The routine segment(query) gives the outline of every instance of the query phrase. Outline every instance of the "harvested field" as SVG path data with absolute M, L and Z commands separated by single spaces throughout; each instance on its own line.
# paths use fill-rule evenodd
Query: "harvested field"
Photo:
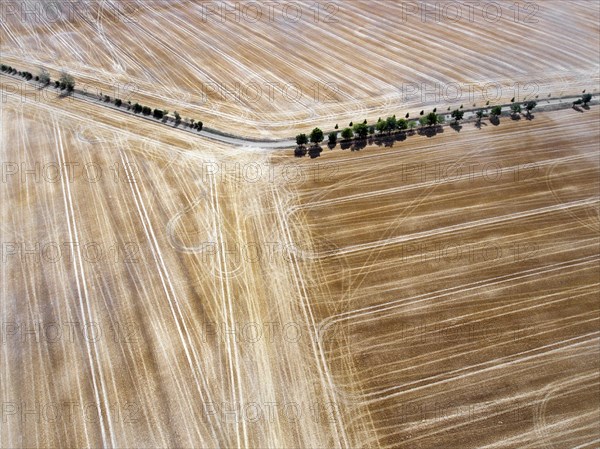
M 54 77 L 65 68 L 87 89 L 179 112 L 184 116 L 203 120 L 207 126 L 238 135 L 266 138 L 289 137 L 291 129 L 302 131 L 318 126 L 329 130 L 336 124 L 394 114 L 414 113 L 425 107 L 507 102 L 510 98 L 561 96 L 596 87 L 599 80 L 600 12 L 588 2 L 552 0 L 516 7 L 512 1 L 456 9 L 457 2 L 432 2 L 433 12 L 414 7 L 422 2 L 372 2 L 362 1 L 318 3 L 318 12 L 312 0 L 261 8 L 242 2 L 139 1 L 121 2 L 62 3 L 61 11 L 40 1 L 15 2 L 19 9 L 4 7 L 0 33 L 0 50 L 3 62 L 36 72 L 40 66 L 48 68 Z
M 156 124 L 108 113 L 85 102 L 46 98 L 22 103 L 16 94 L 8 94 L 2 110 L 3 187 L 2 192 L 2 383 L 3 419 L 0 429 L 1 447 L 405 447 L 410 448 L 541 447 L 592 447 L 598 439 L 598 174 L 598 111 L 558 111 L 478 129 L 466 124 L 458 135 L 449 129 L 433 138 L 413 135 L 389 148 L 369 147 L 359 152 L 325 150 L 320 159 L 298 161 L 290 156 L 217 145 Z M 244 170 L 257 164 L 269 167 L 268 176 L 251 176 Z M 58 177 L 54 167 L 66 165 L 72 169 Z
M 0 318 L 0 448 L 220 448 L 593 449 L 600 446 L 600 110 L 600 11 L 597 1 L 547 0 L 539 3 L 489 2 L 454 18 L 456 2 L 402 2 L 334 1 L 268 5 L 264 2 L 122 1 L 47 2 L 0 2 Z M 462 104 L 467 114 L 461 124 L 378 134 L 367 139 L 285 149 L 297 134 L 319 126 L 325 131 L 367 118 L 370 126 L 388 115 L 418 117 L 421 110 L 445 116 Z M 46 67 L 54 82 L 63 70 L 76 78 L 75 96 L 8 71 L 4 64 L 36 74 Z M 138 116 L 109 102 L 116 98 L 170 111 L 171 122 L 148 109 Z M 503 104 L 505 115 L 474 125 L 472 109 Z M 533 114 L 506 115 L 513 96 L 517 103 L 537 99 Z M 191 131 L 185 119 L 201 120 L 211 130 Z M 108 101 L 89 99 L 82 91 L 111 96 Z M 571 103 L 585 92 L 595 94 L 591 102 Z
M 499 127 L 476 128 L 466 124 L 458 136 L 450 129 L 432 138 L 414 135 L 390 148 L 369 147 L 358 152 L 325 149 L 320 160 L 304 160 L 302 165 L 320 164 L 328 174 L 317 181 L 310 179 L 298 190 L 298 203 L 290 210 L 290 220 L 317 242 L 327 242 L 315 256 L 315 265 L 322 289 L 311 292 L 325 343 L 327 360 L 341 401 L 351 405 L 356 415 L 370 416 L 376 431 L 362 442 L 365 447 L 448 448 L 482 448 L 595 447 L 599 439 L 599 292 L 600 170 L 598 110 L 579 113 L 572 110 L 537 115 L 533 121 L 503 121 Z
M 3 182 L 0 202 L 2 210 L 2 383 L 3 420 L 0 424 L 0 447 L 12 447 L 323 447 L 335 446 L 342 429 L 328 404 L 335 401 L 312 336 L 313 326 L 301 305 L 300 285 L 286 251 L 289 240 L 275 183 L 268 177 L 235 177 L 235 171 L 215 175 L 211 163 L 262 164 L 268 154 L 237 151 L 198 140 L 188 141 L 183 133 L 133 119 L 115 118 L 83 102 L 66 103 L 60 100 L 22 103 L 17 95 L 8 95 L 2 111 Z M 267 242 L 273 242 L 272 254 L 254 253 L 265 248 Z

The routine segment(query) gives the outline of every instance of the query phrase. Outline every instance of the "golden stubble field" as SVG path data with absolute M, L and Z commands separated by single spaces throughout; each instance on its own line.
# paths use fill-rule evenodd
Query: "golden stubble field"
M 260 447 L 553 448 L 594 447 L 598 439 L 598 175 L 598 108 L 581 113 L 571 110 L 535 114 L 533 121 L 501 119 L 500 127 L 465 124 L 459 134 L 449 128 L 435 137 L 411 136 L 389 148 L 370 146 L 359 152 L 326 149 L 318 160 L 297 160 L 290 155 L 223 146 L 136 118 L 119 116 L 83 102 L 41 96 L 38 102 L 8 93 L 2 106 L 2 284 L 1 447 Z
M 314 331 L 316 324 L 306 292 L 314 282 L 297 267 L 305 251 L 296 250 L 285 213 L 289 186 L 278 169 L 268 170 L 268 152 L 224 147 L 134 118 L 121 117 L 82 102 L 54 98 L 22 103 L 19 97 L 8 93 L 2 106 L 1 273 L 2 354 L 0 393 L 3 407 L 0 434 L 0 447 L 328 447 L 357 445 L 356 436 L 346 436 L 332 385 Z
M 506 102 L 515 96 L 519 102 L 528 96 L 557 97 L 596 88 L 599 78 L 597 55 L 600 50 L 599 12 L 594 2 L 555 0 L 539 2 L 436 2 L 356 1 L 259 3 L 255 2 L 134 1 L 120 2 L 44 2 L 29 0 L 21 2 L 3 2 L 0 32 L 1 62 L 37 73 L 40 67 L 47 67 L 55 78 L 62 69 L 74 74 L 80 88 L 179 112 L 184 116 L 202 120 L 209 127 L 248 137 L 281 138 L 319 126 L 325 129 L 366 118 L 371 122 L 381 116 L 419 112 L 423 108 Z
M 319 317 L 327 361 L 340 401 L 352 408 L 355 416 L 369 416 L 375 431 L 361 442 L 365 447 L 442 448 L 593 448 L 599 443 L 599 292 L 600 170 L 598 109 L 583 112 L 568 110 L 537 114 L 532 121 L 503 119 L 497 128 L 489 124 L 480 130 L 466 123 L 459 135 L 449 127 L 433 138 L 414 135 L 390 148 L 371 146 L 357 152 L 325 149 L 320 159 L 302 160 L 301 165 L 321 164 L 329 174 L 317 183 L 310 179 L 297 191 L 298 199 L 290 214 L 290 221 L 304 223 L 303 235 L 328 244 L 316 259 L 321 286 L 310 297 Z
M 0 448 L 59 447 L 488 448 L 596 448 L 600 442 L 599 379 L 599 110 L 538 112 L 532 121 L 502 118 L 500 126 L 465 124 L 459 134 L 448 128 L 433 138 L 415 135 L 388 148 L 370 145 L 360 151 L 324 150 L 319 159 L 294 159 L 291 153 L 224 145 L 92 104 L 64 98 L 0 74 L 0 216 L 0 350 Z M 515 2 L 496 2 L 504 13 L 500 21 L 476 8 L 474 20 L 423 20 L 408 2 L 329 2 L 315 21 L 314 2 L 296 2 L 304 17 L 293 21 L 276 7 L 273 18 L 204 18 L 207 2 L 26 2 L 0 2 L 0 62 L 37 73 L 44 66 L 54 78 L 65 69 L 84 87 L 203 120 L 208 127 L 249 137 L 288 138 L 302 131 L 360 120 L 436 107 L 483 105 L 488 98 L 478 89 L 471 100 L 468 85 L 503 87 L 491 104 L 537 95 L 543 98 L 598 91 L 599 11 L 596 2 L 547 0 L 515 15 Z M 451 82 L 463 87 L 463 96 L 455 100 L 437 90 Z M 241 2 L 217 2 L 231 10 Z M 87 7 L 72 17 L 69 8 Z

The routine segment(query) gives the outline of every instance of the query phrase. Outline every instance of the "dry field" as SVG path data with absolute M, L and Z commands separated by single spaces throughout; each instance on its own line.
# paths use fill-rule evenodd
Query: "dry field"
M 1 305 L 2 327 L 0 390 L 3 408 L 0 430 L 0 447 L 334 447 L 344 441 L 338 413 L 329 405 L 337 403 L 330 379 L 325 375 L 319 347 L 312 336 L 315 324 L 302 293 L 312 283 L 302 278 L 287 250 L 292 245 L 276 172 L 258 176 L 250 170 L 267 162 L 268 153 L 219 147 L 135 118 L 104 116 L 105 110 L 79 102 L 68 104 L 59 99 L 21 103 L 18 96 L 8 94 L 2 109 L 3 180 L 0 200 L 2 219 Z
M 534 120 L 502 118 L 499 126 L 465 123 L 459 133 L 447 127 L 435 137 L 412 135 L 387 147 L 371 144 L 359 151 L 324 149 L 319 158 L 294 159 L 293 153 L 224 144 L 46 90 L 0 74 L 0 448 L 225 448 L 592 449 L 600 447 L 600 214 L 600 109 L 595 103 L 590 109 L 535 112 Z M 316 21 L 313 1 L 297 2 L 304 16 L 295 22 L 276 7 L 271 21 L 264 7 L 261 19 L 204 17 L 207 2 L 133 0 L 129 2 L 26 2 L 0 2 L 0 62 L 37 73 L 40 67 L 74 74 L 78 87 L 144 103 L 204 121 L 205 126 L 246 137 L 285 138 L 309 129 L 431 108 L 485 103 L 486 97 L 476 89 L 475 99 L 423 96 L 412 82 L 430 89 L 450 83 L 503 86 L 495 103 L 539 95 L 539 100 L 583 91 L 599 93 L 600 14 L 597 1 L 546 0 L 515 15 L 514 2 L 499 2 L 502 20 L 485 19 L 476 7 L 474 19 L 425 21 L 405 2 L 323 2 Z M 230 91 L 238 83 L 248 88 L 241 99 L 215 92 L 215 82 Z M 278 89 L 294 84 L 302 97 L 292 100 Z M 229 1 L 228 9 L 252 3 Z M 251 85 L 263 90 L 257 99 Z
M 600 159 L 599 113 L 597 109 L 583 113 L 568 110 L 536 115 L 535 120 L 515 122 L 505 118 L 497 128 L 490 125 L 480 130 L 466 124 L 459 135 L 448 129 L 435 137 L 413 136 L 389 148 L 369 147 L 359 152 L 325 150 L 320 160 L 302 160 L 308 166 L 319 163 L 327 175 L 299 187 L 297 203 L 290 211 L 290 221 L 298 226 L 300 238 L 313 237 L 317 250 L 308 276 L 320 278 L 319 289 L 309 292 L 322 333 L 327 362 L 339 398 L 357 418 L 369 416 L 375 431 L 360 442 L 363 447 L 440 448 L 596 448 L 600 443 L 599 305 Z
M 2 341 L 0 447 L 239 447 L 592 448 L 598 445 L 598 286 L 599 116 L 597 108 L 581 113 L 570 110 L 538 114 L 533 121 L 509 121 L 477 130 L 466 124 L 459 135 L 449 129 L 434 138 L 412 136 L 390 148 L 369 147 L 359 152 L 325 150 L 320 160 L 297 160 L 288 155 L 221 146 L 152 123 L 113 114 L 87 103 L 47 97 L 24 101 L 8 92 L 2 107 L 1 274 Z
M 30 0 L 19 2 L 3 2 L 0 29 L 0 50 L 3 62 L 35 72 L 46 66 L 54 77 L 64 68 L 89 90 L 133 100 L 202 120 L 209 127 L 243 136 L 269 138 L 283 137 L 318 126 L 328 129 L 353 120 L 419 111 L 425 106 L 471 105 L 536 95 L 542 98 L 577 93 L 597 86 L 599 78 L 600 14 L 595 1 L 548 0 L 515 6 L 514 2 L 479 3 L 471 9 L 461 2 L 432 2 L 426 20 L 415 6 L 423 2 L 321 1 L 318 11 L 313 0 L 273 6 L 252 2 L 131 1 L 123 2 L 46 2 Z

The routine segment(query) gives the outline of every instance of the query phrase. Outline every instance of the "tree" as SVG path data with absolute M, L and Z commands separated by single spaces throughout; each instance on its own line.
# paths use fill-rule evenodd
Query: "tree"
M 584 105 L 587 106 L 588 103 L 591 102 L 592 98 L 592 94 L 587 93 L 582 96 L 582 99 L 581 99 Z
M 517 115 L 521 113 L 522 111 L 521 105 L 516 103 L 511 105 L 511 110 L 513 115 Z
M 369 135 L 374 135 L 375 131 L 375 126 L 371 126 L 373 125 L 369 126 Z
M 138 103 L 137 102 L 133 105 L 133 109 L 134 113 L 138 113 L 142 112 L 142 106 Z
M 464 115 L 464 111 L 457 109 L 451 113 L 451 117 L 454 118 L 456 124 L 458 125 L 459 121 L 463 119 Z
M 107 103 L 111 101 L 110 96 L 106 95 L 104 97 L 104 102 L 108 102 Z
M 43 68 L 40 72 L 39 77 L 39 82 L 43 84 L 44 85 L 46 85 L 50 84 L 50 76 L 48 72 L 44 69 Z
M 67 72 L 62 72 L 60 78 L 59 77 L 60 84 L 62 89 L 66 88 L 69 91 L 73 91 L 75 87 L 75 82 L 72 76 L 66 73 Z
M 114 104 L 115 102 L 115 106 L 120 107 L 121 107 L 122 103 L 122 100 L 120 99 L 115 99 Z
M 419 123 L 421 127 L 423 127 L 428 124 L 428 121 L 426 116 L 423 116 L 419 118 Z
M 151 108 L 147 106 L 143 106 L 142 111 L 143 114 L 146 115 L 150 115 L 152 113 L 152 109 Z
M 362 139 L 366 138 L 368 135 L 368 127 L 366 124 L 362 123 L 360 124 L 354 125 L 354 126 L 353 130 L 355 135 Z
M 311 143 L 317 144 L 323 141 L 324 139 L 324 134 L 322 130 L 318 128 L 314 128 L 310 135 L 310 139 Z
M 173 114 L 175 118 L 175 121 L 176 125 L 179 125 L 181 121 L 181 117 L 180 114 L 176 111 L 175 110 Z
M 402 130 L 402 131 L 407 129 L 408 127 L 408 121 L 405 119 L 402 118 L 397 121 L 397 129 Z
M 202 121 L 198 121 L 196 125 L 197 128 L 199 132 L 202 131 L 203 127 L 203 123 Z
M 481 121 L 484 116 L 485 115 L 483 110 L 478 110 L 476 113 L 476 115 L 478 123 L 481 123 Z
M 387 132 L 390 133 L 391 133 L 391 131 L 395 130 L 397 125 L 397 120 L 395 116 L 393 116 L 387 118 L 385 123 Z
M 442 122 L 442 117 L 437 115 L 435 112 L 431 112 L 425 116 L 426 122 L 429 127 L 430 125 L 430 127 Z
M 387 122 L 382 120 L 379 120 L 375 126 L 375 129 L 381 134 L 387 127 Z
M 328 136 L 328 143 L 333 146 L 335 146 L 337 142 L 337 132 L 330 132 Z
M 296 136 L 296 142 L 298 146 L 302 146 L 307 144 L 308 142 L 308 137 L 305 135 L 307 134 L 300 134 Z
M 346 140 L 351 139 L 353 136 L 353 132 L 351 128 L 345 128 L 341 133 L 341 137 Z
M 490 115 L 494 117 L 499 116 L 501 115 L 502 109 L 501 111 L 501 106 L 494 106 L 491 110 Z
M 153 114 L 154 118 L 155 118 L 159 120 L 163 118 L 164 116 L 164 111 L 158 109 L 154 109 Z
M 537 106 L 537 102 L 533 101 L 529 101 L 524 104 L 524 105 L 527 111 L 527 115 L 529 116 L 531 115 L 531 111 Z

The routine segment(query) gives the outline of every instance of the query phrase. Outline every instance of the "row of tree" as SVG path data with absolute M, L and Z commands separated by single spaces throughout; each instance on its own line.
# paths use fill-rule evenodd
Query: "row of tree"
M 388 117 L 385 119 L 379 118 L 376 124 L 369 126 L 366 119 L 361 123 L 355 124 L 351 121 L 349 126 L 343 129 L 340 134 L 341 138 L 346 141 L 355 138 L 364 139 L 377 133 L 380 134 L 387 133 L 388 135 L 396 131 L 404 131 L 409 129 L 413 130 L 417 123 L 422 127 L 434 127 L 445 123 L 445 116 L 437 114 L 437 107 L 431 112 L 426 115 L 424 109 L 420 113 L 420 118 L 417 120 L 409 120 L 408 112 L 404 118 L 397 119 L 395 115 Z M 318 144 L 323 141 L 323 132 L 320 128 L 315 128 L 308 137 L 306 134 L 300 134 L 296 136 L 296 142 L 299 147 L 302 147 L 308 143 Z M 480 109 L 475 114 L 478 124 L 485 117 L 489 116 L 493 119 L 502 115 L 502 106 L 495 106 L 490 109 L 489 115 L 487 109 Z M 529 101 L 522 104 L 515 104 L 511 105 L 511 111 L 513 115 L 521 113 L 524 108 L 527 112 L 529 117 L 533 109 L 537 106 L 537 102 L 533 101 Z M 450 115 L 454 120 L 453 124 L 457 126 L 464 117 L 463 105 L 460 108 L 452 111 Z M 328 133 L 328 144 L 333 145 L 337 144 L 339 126 L 335 124 L 335 131 Z M 592 100 L 589 94 L 583 98 L 577 104 L 586 103 Z
M 128 102 L 128 109 L 132 109 L 135 114 L 141 113 L 146 116 L 152 115 L 156 120 L 169 120 L 169 110 L 153 109 L 147 106 L 143 106 L 136 102 L 135 104 L 131 105 L 131 102 Z M 184 126 L 197 130 L 199 133 L 203 128 L 203 122 L 191 119 L 183 122 Z M 177 127 L 182 123 L 181 115 L 176 111 L 173 112 L 173 119 Z M 115 100 L 115 105 L 120 106 L 121 104 L 121 100 Z
M 152 115 L 153 118 L 166 121 L 170 119 L 168 110 L 155 109 L 136 103 L 132 104 L 129 100 L 125 106 L 128 110 L 132 110 L 135 115 L 140 113 L 146 116 Z M 190 119 L 188 121 L 184 121 L 182 125 L 197 130 L 199 133 L 203 128 L 203 122 Z M 177 127 L 182 123 L 182 119 L 179 113 L 176 110 L 173 114 L 173 119 Z M 123 107 L 123 103 L 121 99 L 115 98 L 112 102 L 117 107 Z M 111 96 L 101 94 L 99 99 L 102 99 L 107 103 L 111 102 Z
M 378 122 L 374 125 L 368 125 L 367 120 L 356 124 L 352 122 L 345 128 L 341 131 L 340 135 L 343 140 L 349 140 L 355 138 L 364 139 L 377 133 L 381 134 L 385 133 L 390 134 L 395 131 L 403 131 L 414 128 L 416 121 L 405 118 L 397 119 L 395 115 L 385 119 L 379 118 Z M 324 140 L 324 135 L 321 129 L 315 128 L 308 137 L 306 134 L 300 134 L 296 136 L 296 142 L 298 146 L 305 146 L 309 141 L 314 144 L 318 144 Z M 420 118 L 419 123 L 423 126 L 433 126 L 444 123 L 444 116 L 432 112 Z M 338 131 L 333 131 L 328 134 L 328 144 L 335 145 L 338 139 Z M 335 129 L 339 129 L 338 124 Z
M 164 120 L 166 121 L 170 119 L 168 110 L 155 109 L 136 103 L 132 104 L 130 100 L 125 106 L 127 110 L 131 110 L 136 114 L 140 113 L 146 116 L 152 115 L 152 117 L 158 120 Z M 197 130 L 199 133 L 203 128 L 203 122 L 191 119 L 183 122 L 184 126 Z M 176 110 L 173 114 L 173 119 L 177 127 L 182 123 L 182 118 Z M 122 107 L 123 103 L 121 99 L 115 98 L 112 102 L 117 107 Z M 111 96 L 101 94 L 100 97 L 102 99 L 107 103 L 111 102 Z
M 35 78 L 35 81 L 45 86 L 49 85 L 51 82 L 50 74 L 44 69 L 35 77 L 31 72 L 25 71 L 18 71 L 13 67 L 2 64 L 0 67 L 1 71 L 9 74 L 21 76 L 26 80 L 29 81 Z M 54 81 L 54 87 L 71 92 L 75 89 L 75 82 L 72 76 L 63 71 L 59 79 Z
M 129 100 L 126 106 L 128 110 L 132 109 L 135 114 L 141 113 L 147 116 L 151 115 L 158 120 L 164 119 L 168 120 L 169 111 L 157 109 L 152 110 L 150 107 L 140 105 L 139 103 L 132 104 Z M 58 80 L 54 80 L 54 87 L 71 92 L 75 90 L 75 81 L 73 77 L 65 72 L 63 72 Z M 32 73 L 25 71 L 21 72 L 11 66 L 0 64 L 1 71 L 12 75 L 23 76 L 28 82 L 34 78 Z M 35 77 L 35 81 L 45 86 L 50 85 L 52 81 L 48 72 L 43 68 L 40 73 Z M 203 122 L 192 119 L 187 120 L 182 124 L 198 131 L 202 131 L 203 127 Z M 111 102 L 117 107 L 123 107 L 123 101 L 118 98 L 113 99 L 109 96 L 100 94 L 100 99 L 107 103 Z M 173 114 L 174 120 L 177 126 L 182 123 L 182 118 L 176 110 Z

